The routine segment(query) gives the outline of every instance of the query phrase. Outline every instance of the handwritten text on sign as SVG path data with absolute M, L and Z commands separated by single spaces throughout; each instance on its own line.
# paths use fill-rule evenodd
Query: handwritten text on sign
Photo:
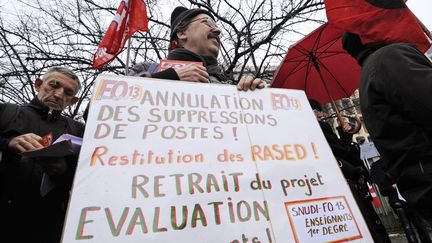
M 356 220 L 344 196 L 340 196 L 338 197 L 326 198 L 289 202 L 285 203 L 289 219 L 293 227 L 293 232 L 295 236 L 296 242 L 309 242 L 313 241 L 320 242 L 345 241 L 362 238 L 362 236 L 357 224 Z
M 224 242 L 229 243 L 252 242 L 290 242 L 305 239 L 311 242 L 351 239 L 371 240 L 359 212 L 314 118 L 303 92 L 286 90 L 266 89 L 253 92 L 238 92 L 235 86 L 213 85 L 160 81 L 123 77 L 102 76 L 98 78 L 92 102 L 76 175 L 64 233 L 63 242 Z M 327 221 L 318 227 L 316 218 L 324 218 L 332 213 L 320 209 L 319 203 L 333 206 L 334 214 L 343 217 L 345 221 L 333 222 Z M 334 199 L 340 195 L 348 195 L 343 199 Z

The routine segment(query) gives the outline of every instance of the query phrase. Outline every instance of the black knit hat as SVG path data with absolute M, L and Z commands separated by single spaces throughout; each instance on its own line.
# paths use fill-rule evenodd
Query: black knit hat
M 203 13 L 209 16 L 214 20 L 214 18 L 211 14 L 211 13 L 206 10 L 202 9 L 188 9 L 184 7 L 180 6 L 174 9 L 171 15 L 171 26 L 170 41 L 172 41 L 174 36 L 175 36 L 177 27 L 183 22 L 186 20 L 191 19 L 196 16 Z
M 342 42 L 343 49 L 347 51 L 351 56 L 357 59 L 359 54 L 366 49 L 366 46 L 362 44 L 360 37 L 356 34 L 348 32 L 343 33 Z

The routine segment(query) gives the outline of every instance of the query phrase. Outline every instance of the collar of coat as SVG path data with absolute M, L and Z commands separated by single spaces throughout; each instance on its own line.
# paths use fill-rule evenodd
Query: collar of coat
M 53 110 L 48 107 L 41 102 L 36 96 L 33 100 L 32 99 L 28 105 L 28 106 L 37 111 L 43 118 L 51 121 L 55 121 L 59 119 L 61 116 L 61 112 L 63 111 L 57 110 Z
M 209 56 L 202 56 L 187 49 L 183 48 L 177 48 L 169 52 L 167 59 L 170 60 L 191 61 L 198 62 L 202 62 L 205 67 L 207 68 L 207 72 L 208 72 L 210 76 L 214 76 L 215 77 L 220 81 L 225 82 L 229 81 L 227 75 L 223 72 L 222 68 L 218 65 L 217 60 L 215 57 Z

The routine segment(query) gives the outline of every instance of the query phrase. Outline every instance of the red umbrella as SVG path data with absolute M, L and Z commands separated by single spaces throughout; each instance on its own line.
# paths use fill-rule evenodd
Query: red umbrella
M 405 4 L 405 0 L 325 0 L 326 13 L 329 23 L 342 29 L 359 35 L 363 44 L 373 43 L 377 42 L 382 43 L 397 43 L 399 42 L 410 43 L 422 52 L 426 52 L 430 48 L 431 44 L 430 40 L 432 37 L 427 29 L 416 17 Z
M 358 87 L 360 76 L 360 68 L 355 59 L 350 56 L 342 47 L 341 39 L 343 31 L 332 26 L 326 23 L 315 30 L 301 40 L 290 47 L 283 61 L 273 76 L 271 87 L 278 88 L 299 89 L 305 91 L 308 98 L 317 100 L 322 104 L 331 102 L 337 117 L 342 125 L 344 122 L 333 100 L 349 97 Z M 355 133 L 360 129 L 361 122 L 356 118 L 356 125 L 352 132 Z
M 308 98 L 316 100 L 323 104 L 333 100 L 349 97 L 358 87 L 360 76 L 360 67 L 354 59 L 342 49 L 341 37 L 344 32 L 326 23 L 315 30 L 301 40 L 290 47 L 283 61 L 273 76 L 271 87 L 278 88 L 299 89 L 305 91 Z

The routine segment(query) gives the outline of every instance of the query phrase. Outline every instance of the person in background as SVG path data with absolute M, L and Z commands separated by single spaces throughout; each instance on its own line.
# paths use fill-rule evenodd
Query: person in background
M 346 133 L 352 129 L 350 125 L 346 123 L 341 127 L 337 127 L 340 138 L 334 133 L 331 126 L 322 119 L 328 115 L 323 110 L 321 104 L 315 100 L 311 99 L 309 101 L 312 108 L 325 137 L 333 153 L 341 168 L 343 174 L 349 186 L 355 200 L 365 220 L 374 242 L 387 243 L 391 243 L 391 241 L 386 230 L 379 217 L 372 206 L 372 198 L 369 191 L 368 182 L 370 178 L 366 167 L 360 157 L 360 152 L 357 145 L 352 142 L 352 134 Z
M 343 47 L 362 67 L 361 79 L 359 88 L 361 109 L 366 126 L 383 161 L 388 185 L 397 184 L 398 189 L 411 208 L 417 210 L 419 214 L 430 221 L 432 217 L 432 161 L 432 61 L 413 46 L 407 43 L 394 43 L 390 44 L 374 43 L 363 45 L 359 36 L 355 34 L 346 32 L 342 39 Z
M 35 84 L 37 95 L 29 104 L 17 105 L 6 103 L 0 104 L 0 151 L 2 155 L 0 163 L 0 228 L 1 242 L 30 242 L 59 243 L 60 239 L 70 190 L 77 161 L 77 155 L 61 157 L 40 157 L 36 159 L 29 159 L 22 156 L 23 152 L 31 151 L 43 148 L 43 136 L 51 133 L 53 141 L 63 134 L 69 134 L 82 137 L 84 130 L 84 125 L 60 114 L 64 109 L 74 104 L 78 99 L 76 95 L 80 88 L 79 78 L 70 70 L 62 67 L 53 67 L 46 72 L 42 79 L 36 79 Z

